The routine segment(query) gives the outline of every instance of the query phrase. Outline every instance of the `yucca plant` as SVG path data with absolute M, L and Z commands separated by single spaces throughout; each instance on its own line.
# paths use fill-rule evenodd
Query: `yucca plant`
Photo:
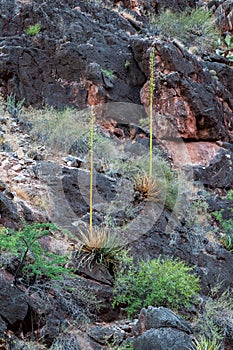
M 211 340 L 203 336 L 199 340 L 195 340 L 195 345 L 191 347 L 191 349 L 189 350 L 220 350 L 221 348 L 221 344 L 219 344 L 217 340 L 214 338 Z
M 79 266 L 87 266 L 90 270 L 95 263 L 102 264 L 108 267 L 117 265 L 117 264 L 120 259 L 119 253 L 123 251 L 124 247 L 124 243 L 116 233 L 112 231 L 108 228 L 100 227 L 93 227 L 91 231 L 90 229 L 85 232 L 80 231 L 78 241 L 79 239 L 79 247 L 78 251 L 79 261 Z
M 153 170 L 153 95 L 155 86 L 154 81 L 154 71 L 155 53 L 155 49 L 156 48 L 152 47 L 150 55 L 149 67 L 150 71 L 149 92 L 149 124 L 150 128 L 149 149 L 149 175 L 145 172 L 141 174 L 134 178 L 134 184 L 136 195 L 136 199 L 140 201 L 145 200 L 153 201 L 157 201 L 159 192 L 157 183 L 156 179 L 152 176 Z
M 159 192 L 158 185 L 156 179 L 154 179 L 148 176 L 146 172 L 144 174 L 136 176 L 134 179 L 134 184 L 136 195 L 136 199 L 140 201 L 146 200 L 149 201 L 158 201 L 159 197 Z

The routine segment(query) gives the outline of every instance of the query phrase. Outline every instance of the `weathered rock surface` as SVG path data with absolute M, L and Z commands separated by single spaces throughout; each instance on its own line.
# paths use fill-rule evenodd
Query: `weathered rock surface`
M 121 3 L 127 8 L 129 8 L 138 12 L 142 13 L 145 11 L 149 13 L 154 13 L 158 14 L 161 10 L 171 9 L 174 11 L 182 11 L 186 9 L 188 7 L 195 8 L 196 4 L 194 0 L 158 0 L 138 0 L 134 1 L 130 0 L 122 0 Z
M 147 349 L 150 350 L 158 349 L 159 350 L 168 350 L 172 349 L 177 350 L 184 350 L 191 347 L 192 343 L 192 336 L 190 335 L 192 331 L 189 325 L 180 317 L 174 314 L 171 310 L 164 308 L 158 308 L 150 307 L 147 309 L 142 309 L 139 318 L 138 322 L 135 327 L 135 331 L 136 335 L 138 335 L 134 341 L 134 349 L 139 350 Z
M 137 37 L 132 39 L 131 43 L 135 59 L 144 73 L 149 78 L 149 58 L 152 46 L 155 47 L 155 66 L 154 70 L 155 78 L 155 89 L 153 99 L 153 108 L 156 124 L 154 133 L 157 138 L 177 138 L 181 137 L 185 140 L 219 140 L 232 141 L 233 113 L 233 93 L 231 87 L 231 83 L 233 71 L 231 67 L 225 68 L 225 64 L 208 65 L 203 61 L 190 54 L 175 42 L 165 42 L 159 39 L 151 40 Z M 141 101 L 148 111 L 149 105 L 149 79 L 141 91 Z M 217 66 L 219 72 L 221 65 L 223 69 L 229 70 L 229 76 L 220 72 L 220 78 L 215 79 L 211 74 L 210 70 Z
M 214 0 L 207 3 L 207 7 L 213 11 L 215 12 L 216 17 L 217 21 L 217 25 L 218 25 L 222 32 L 229 32 L 233 33 L 233 1 L 231 0 Z
M 162 256 L 177 257 L 184 261 L 191 266 L 195 266 L 195 270 L 200 278 L 202 288 L 201 292 L 206 295 L 211 291 L 209 290 L 216 285 L 216 281 L 222 281 L 221 291 L 223 292 L 225 289 L 233 287 L 232 272 L 233 257 L 232 253 L 228 251 L 220 244 L 216 242 L 211 242 L 205 235 L 205 231 L 201 232 L 201 226 L 197 231 L 186 228 L 177 223 L 175 230 L 169 223 L 169 214 L 164 211 L 151 229 L 146 232 L 137 240 L 131 243 L 131 247 L 133 256 L 145 259 L 150 258 L 155 258 Z
M 159 308 L 150 306 L 148 309 L 143 308 L 140 313 L 138 321 L 134 328 L 134 334 L 139 335 L 143 334 L 146 330 L 161 328 L 174 328 L 188 334 L 192 334 L 192 330 L 189 324 L 179 316 L 178 316 L 168 309 L 163 307 L 159 307 Z
M 145 350 L 143 349 L 151 350 L 171 350 L 169 349 L 178 350 L 187 350 L 187 346 L 189 349 L 193 345 L 192 341 L 192 337 L 180 331 L 169 328 L 160 328 L 162 329 L 149 330 L 144 333 L 134 341 L 134 350 Z
M 10 224 L 11 221 L 16 221 L 17 223 L 20 219 L 19 212 L 18 214 L 17 208 L 11 199 L 7 198 L 3 193 L 0 193 L 0 223 L 5 225 Z
M 217 189 L 218 188 L 228 190 L 233 188 L 233 153 L 231 149 L 233 144 L 228 144 L 230 149 L 221 149 L 217 154 L 215 158 L 210 162 L 208 166 L 204 167 L 194 167 L 194 179 L 200 181 L 205 187 L 213 189 Z
M 92 2 L 81 1 L 77 4 L 74 0 L 64 2 L 54 1 L 52 7 L 50 2 L 32 1 L 27 2 L 7 1 L 1 2 L 1 19 L 0 23 L 1 33 L 1 60 L 0 67 L 1 79 L 0 83 L 1 89 L 6 95 L 10 92 L 14 92 L 19 100 L 24 98 L 27 104 L 39 106 L 46 104 L 62 107 L 68 105 L 83 107 L 88 103 L 95 104 L 109 100 L 121 101 L 121 100 L 139 103 L 139 89 L 145 80 L 144 75 L 140 70 L 134 60 L 128 42 L 129 36 L 137 32 L 124 17 L 117 13 Z M 40 33 L 35 36 L 29 36 L 25 32 L 29 25 L 40 23 L 41 28 Z M 117 53 L 117 61 L 114 57 L 113 52 Z M 125 67 L 127 62 L 131 63 L 129 67 Z
M 22 321 L 26 318 L 28 311 L 28 303 L 23 292 L 20 291 L 14 286 L 2 279 L 0 279 L 0 302 L 1 304 L 0 315 L 8 324 L 13 325 L 17 322 Z

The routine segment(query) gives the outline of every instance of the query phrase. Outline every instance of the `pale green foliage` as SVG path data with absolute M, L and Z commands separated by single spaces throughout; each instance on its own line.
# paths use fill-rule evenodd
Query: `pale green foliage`
M 10 93 L 7 97 L 7 100 L 5 104 L 7 112 L 12 116 L 10 117 L 16 118 L 20 116 L 21 114 L 23 105 L 25 100 L 24 99 L 20 101 L 16 101 L 16 97 L 15 94 Z
M 195 302 L 195 298 L 199 289 L 199 279 L 193 274 L 191 274 L 192 268 L 186 266 L 183 262 L 176 259 L 163 259 L 160 258 L 151 260 L 140 261 L 137 268 L 135 265 L 128 266 L 126 270 L 121 270 L 117 273 L 114 288 L 114 305 L 125 305 L 129 316 L 136 315 L 142 307 L 155 306 L 163 306 L 177 310 L 188 308 L 191 304 Z
M 111 345 L 109 344 L 107 348 L 107 350 L 133 350 L 133 348 L 131 344 L 121 345 L 122 346 L 116 345 Z
M 201 52 L 213 49 L 216 39 L 219 34 L 217 28 L 215 24 L 215 20 L 211 12 L 201 9 L 189 11 L 183 11 L 182 13 L 174 12 L 167 10 L 161 13 L 158 18 L 154 17 L 151 17 L 151 24 L 155 24 L 164 36 L 169 36 L 177 39 L 187 47 L 193 46 L 197 46 Z
M 25 117 L 32 121 L 34 126 L 33 131 L 33 137 L 36 142 L 44 142 L 48 148 L 53 151 L 62 153 L 66 155 L 71 154 L 77 155 L 89 159 L 90 135 L 90 129 L 91 109 L 87 109 L 79 111 L 69 108 L 60 111 L 53 108 L 46 108 L 46 109 L 29 113 L 29 115 Z M 99 127 L 95 125 L 94 128 L 94 138 L 93 142 L 94 162 L 96 158 L 100 159 L 105 155 L 110 155 L 116 151 L 113 143 L 109 137 L 105 136 Z
M 103 69 L 101 69 L 101 72 L 109 78 L 113 80 L 113 79 L 117 78 L 116 77 L 114 73 L 113 70 Z
M 219 224 L 219 228 L 223 233 L 222 241 L 225 246 L 229 251 L 233 252 L 233 220 L 232 218 L 226 219 L 223 218 L 223 211 L 225 210 L 221 209 L 223 210 L 213 212 L 212 214 L 217 220 Z M 228 210 L 233 213 L 233 191 L 231 190 L 230 190 L 227 195 L 227 196 L 223 198 L 230 203 L 229 204 Z
M 203 312 L 199 316 L 198 321 L 198 325 L 199 333 L 210 340 L 213 339 L 220 341 L 223 339 L 229 320 L 233 314 L 233 303 L 232 292 L 228 290 L 224 292 L 218 297 L 220 286 L 221 285 L 217 285 L 214 289 L 211 290 L 211 297 L 206 301 Z

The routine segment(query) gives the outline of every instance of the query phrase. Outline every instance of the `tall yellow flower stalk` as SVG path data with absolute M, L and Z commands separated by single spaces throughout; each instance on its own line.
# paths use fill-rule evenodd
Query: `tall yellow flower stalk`
M 89 150 L 90 156 L 90 197 L 90 217 L 89 221 L 90 229 L 90 233 L 92 233 L 93 227 L 93 152 L 94 134 L 94 123 L 95 117 L 93 107 L 91 107 L 90 120 L 90 152 Z
M 155 86 L 154 81 L 154 76 L 155 56 L 155 49 L 153 46 L 150 55 L 150 63 L 149 61 L 150 73 L 149 92 L 149 115 L 150 123 L 149 121 L 150 127 L 150 147 L 149 154 L 150 152 L 149 171 L 149 176 L 150 180 L 152 178 L 153 164 L 153 95 Z

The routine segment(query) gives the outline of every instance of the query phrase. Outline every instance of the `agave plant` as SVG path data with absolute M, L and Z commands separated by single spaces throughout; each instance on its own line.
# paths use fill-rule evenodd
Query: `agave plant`
M 134 178 L 134 186 L 136 194 L 136 198 L 140 201 L 145 200 L 150 201 L 154 201 L 154 202 L 158 201 L 160 192 L 158 188 L 158 185 L 156 179 L 152 178 L 146 173 L 143 174 L 138 176 Z
M 219 344 L 217 340 L 214 338 L 211 340 L 203 336 L 198 340 L 195 340 L 195 345 L 189 350 L 220 350 L 221 348 L 221 344 Z
M 96 263 L 102 264 L 108 267 L 111 265 L 113 266 L 117 264 L 119 260 L 119 253 L 124 250 L 124 242 L 116 233 L 112 231 L 108 228 L 98 227 L 93 227 L 92 229 L 85 232 L 80 231 L 78 240 L 79 246 L 78 252 L 79 266 L 86 266 L 91 270 L 92 266 Z

